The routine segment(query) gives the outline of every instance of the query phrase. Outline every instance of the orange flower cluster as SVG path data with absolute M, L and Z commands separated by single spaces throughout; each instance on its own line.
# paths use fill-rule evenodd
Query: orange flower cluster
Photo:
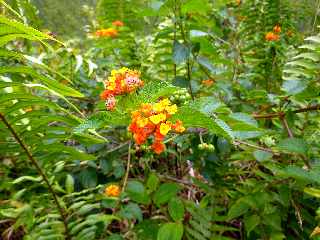
M 281 28 L 279 25 L 276 25 L 275 27 L 274 25 L 273 32 L 270 32 L 266 33 L 265 38 L 266 41 L 278 41 L 280 38 Z
M 208 80 L 203 80 L 202 83 L 204 85 L 207 87 L 209 87 L 213 85 L 214 84 L 214 80 L 210 79 L 206 79 Z
M 133 92 L 138 88 L 143 86 L 143 82 L 140 78 L 140 72 L 123 67 L 124 68 L 122 68 L 118 70 L 112 70 L 111 72 L 111 76 L 109 76 L 107 81 L 104 82 L 105 86 L 105 90 L 101 93 L 100 98 L 104 100 L 106 100 L 106 106 L 107 110 L 113 110 L 116 104 L 116 101 L 115 96 Z
M 109 37 L 114 38 L 118 35 L 118 31 L 116 29 L 112 28 L 108 28 L 106 29 L 97 30 L 95 33 L 95 35 L 98 37 Z
M 118 20 L 115 21 L 114 22 L 113 20 L 112 25 L 116 27 L 120 27 L 124 26 L 124 23 L 122 21 Z
M 281 27 L 279 25 L 275 25 L 273 29 L 273 32 L 277 33 L 281 33 Z
M 272 32 L 268 32 L 265 36 L 265 40 L 268 41 L 278 41 L 280 39 L 279 35 Z
M 154 104 L 142 104 L 139 110 L 132 112 L 132 121 L 128 128 L 130 132 L 132 132 L 136 144 L 140 145 L 146 142 L 149 136 L 153 135 L 154 139 L 153 143 L 151 147 L 156 154 L 160 154 L 165 150 L 165 146 L 163 142 L 166 135 L 172 130 L 178 133 L 181 133 L 185 131 L 185 129 L 182 124 L 182 121 L 178 120 L 174 124 L 167 120 L 177 112 L 177 105 L 171 103 L 169 99 L 166 98 Z
M 109 186 L 105 188 L 105 195 L 109 197 L 118 197 L 120 194 L 120 187 L 117 185 L 112 184 L 110 185 Z

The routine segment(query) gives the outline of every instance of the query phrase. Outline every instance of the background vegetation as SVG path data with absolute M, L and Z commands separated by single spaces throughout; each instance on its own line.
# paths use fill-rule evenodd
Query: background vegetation
M 319 71 L 320 55 L 319 16 L 320 2 L 316 0 L 114 0 L 69 1 L 57 0 L 0 0 L 0 239 L 53 239 L 164 240 L 285 239 L 320 239 L 320 190 Z M 166 149 L 162 154 L 155 154 L 150 147 L 151 141 L 138 146 L 128 131 L 132 111 L 137 110 L 142 103 L 154 103 L 167 97 L 178 106 L 178 112 L 171 118 L 182 120 L 186 130 L 181 134 L 171 134 L 165 139 Z M 104 82 L 113 70 L 123 67 L 139 70 L 145 85 L 135 93 L 118 96 L 115 111 L 108 111 L 99 96 L 104 89 Z M 96 32 L 111 28 L 114 35 L 99 36 Z M 124 26 L 115 26 L 114 21 L 121 21 Z M 110 186 L 115 187 L 111 195 Z

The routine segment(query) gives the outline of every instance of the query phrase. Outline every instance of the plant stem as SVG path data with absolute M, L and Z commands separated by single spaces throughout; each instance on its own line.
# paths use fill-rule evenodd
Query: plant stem
M 292 132 L 290 128 L 289 127 L 288 123 L 285 117 L 283 116 L 281 116 L 280 119 L 282 123 L 288 134 L 289 138 L 293 138 L 294 137 Z
M 131 141 L 129 141 L 128 151 L 127 164 L 126 171 L 124 179 L 122 188 L 122 192 L 124 192 L 127 184 L 129 174 L 131 161 Z
M 252 116 L 257 119 L 268 119 L 280 117 L 285 115 L 287 113 L 283 112 L 277 112 L 279 113 L 274 113 L 259 115 L 253 114 Z M 304 112 L 315 111 L 320 110 L 320 104 L 314 106 L 303 108 L 292 111 L 292 113 L 300 113 Z
M 58 200 L 58 197 L 53 188 L 48 178 L 45 173 L 40 166 L 29 150 L 27 146 L 23 141 L 18 135 L 14 129 L 10 124 L 2 113 L 0 113 L 0 117 L 1 119 L 7 127 L 15 139 L 24 151 L 26 154 L 31 163 L 35 168 L 47 185 L 49 191 L 53 197 L 55 203 L 57 207 L 63 221 L 65 230 L 66 238 L 67 239 L 71 239 L 70 237 L 66 219 L 66 216 L 63 208 L 60 204 Z
M 260 150 L 271 153 L 275 155 L 278 155 L 279 153 L 267 148 L 265 148 L 252 144 L 239 140 L 236 140 L 233 142 L 237 145 L 244 145 Z
M 189 89 L 190 94 L 192 99 L 194 100 L 194 97 L 191 82 L 191 71 L 190 56 L 188 56 L 187 59 L 186 66 L 187 74 Z M 185 45 L 186 46 L 188 45 L 188 41 L 187 40 L 185 31 L 182 20 L 181 11 L 181 7 L 180 5 L 178 9 L 179 11 L 179 24 L 181 35 Z

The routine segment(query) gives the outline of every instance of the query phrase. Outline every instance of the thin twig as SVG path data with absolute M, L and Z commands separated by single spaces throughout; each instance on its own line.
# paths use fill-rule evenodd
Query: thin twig
M 280 117 L 285 115 L 287 113 L 283 112 L 278 112 L 279 113 L 262 114 L 264 115 L 253 114 L 252 116 L 257 119 L 268 119 Z M 320 104 L 314 106 L 298 109 L 291 112 L 293 113 L 301 113 L 305 112 L 316 111 L 320 110 Z
M 293 138 L 294 136 L 290 128 L 289 127 L 288 123 L 285 117 L 280 117 L 280 119 L 282 123 L 288 134 L 289 138 Z
M 129 174 L 131 162 L 131 139 L 129 142 L 128 153 L 127 162 L 127 166 L 125 175 L 122 188 L 122 192 L 124 192 L 127 184 Z
M 186 66 L 188 80 L 189 90 L 191 97 L 194 101 L 194 97 L 191 82 L 191 72 L 192 70 L 190 66 L 191 66 L 190 61 L 190 56 L 188 56 Z M 181 7 L 180 5 L 178 9 L 179 11 L 179 24 L 181 35 L 185 45 L 189 44 L 188 43 L 186 36 L 185 30 L 183 25 L 181 13 Z
M 250 144 L 250 143 L 239 140 L 236 140 L 234 141 L 235 145 L 245 145 L 259 150 L 271 153 L 275 155 L 279 155 L 279 152 L 277 152 L 268 148 L 261 147 L 253 144 Z
M 131 144 L 131 141 L 128 141 L 115 147 L 107 151 L 106 154 L 108 154 L 117 150 L 129 144 Z
M 45 173 L 40 166 L 29 150 L 27 146 L 23 141 L 18 135 L 14 129 L 10 124 L 2 113 L 0 113 L 0 117 L 1 119 L 7 127 L 15 139 L 21 147 L 25 152 L 28 158 L 32 164 L 36 169 L 40 175 L 47 185 L 49 191 L 53 197 L 55 203 L 59 211 L 64 224 L 66 239 L 70 239 L 70 238 L 67 221 L 66 220 L 66 216 L 63 208 L 60 204 L 58 200 L 58 197 L 55 192 L 48 178 Z
M 159 174 L 157 175 L 160 179 L 164 179 L 173 181 L 179 183 L 183 185 L 195 187 L 198 187 L 195 184 L 189 181 L 184 180 L 175 178 L 170 176 L 160 175 Z

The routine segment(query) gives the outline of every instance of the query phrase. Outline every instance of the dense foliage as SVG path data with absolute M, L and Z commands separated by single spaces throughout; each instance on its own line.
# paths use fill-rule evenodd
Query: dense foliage
M 320 1 L 312 0 L 119 0 L 76 1 L 0 0 L 0 239 L 39 239 L 178 240 L 273 239 L 320 239 L 320 145 L 319 96 L 320 36 L 318 32 Z

